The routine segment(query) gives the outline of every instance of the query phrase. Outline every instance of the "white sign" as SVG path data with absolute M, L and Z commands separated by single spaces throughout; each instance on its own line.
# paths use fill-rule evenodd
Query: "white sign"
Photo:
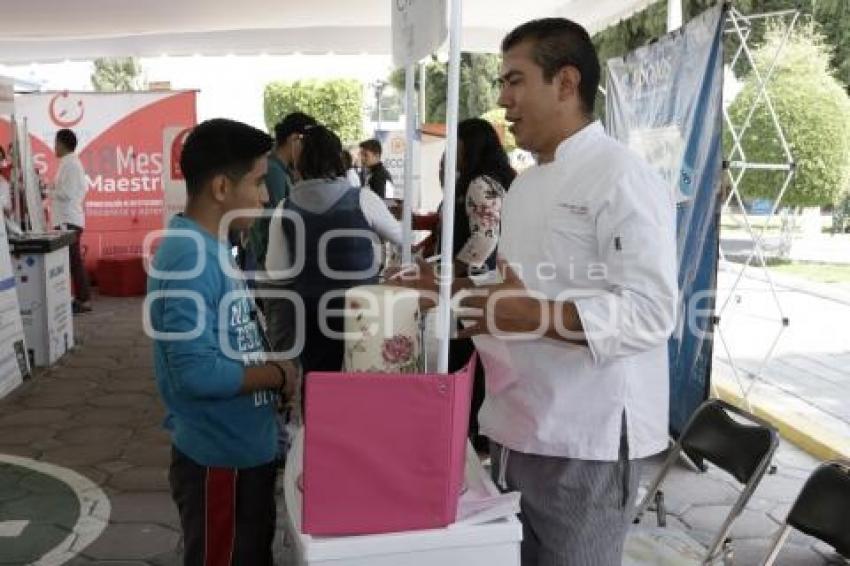
M 678 203 L 685 202 L 693 199 L 693 185 L 687 171 L 683 170 L 683 160 L 686 143 L 678 126 L 673 125 L 659 128 L 649 128 L 635 129 L 629 132 L 628 146 L 637 153 L 653 167 L 662 177 L 670 188 Z
M 46 231 L 46 223 L 38 177 L 36 172 L 32 145 L 26 117 L 24 119 L 18 134 L 18 146 L 20 153 L 20 162 L 23 172 L 24 189 L 27 205 L 27 211 L 30 222 L 30 231 L 37 233 L 42 233 Z
M 446 39 L 448 32 L 446 0 L 392 0 L 393 63 L 398 67 L 404 67 L 414 64 L 434 52 Z
M 44 367 L 52 365 L 74 345 L 73 322 L 71 308 L 69 253 L 67 245 L 46 253 L 25 253 L 15 257 L 15 266 L 18 279 L 18 288 L 20 308 L 26 340 L 36 366 Z M 45 235 L 44 238 L 59 237 Z
M 183 145 L 187 136 L 191 129 L 180 126 L 165 128 L 163 132 L 163 148 L 162 153 L 163 157 L 162 180 L 164 203 L 163 207 L 164 225 L 166 228 L 173 216 L 184 211 L 187 197 L 185 180 L 179 165 L 179 161 Z
M 376 131 L 376 137 L 382 145 L 382 162 L 392 177 L 393 191 L 387 191 L 385 198 L 403 199 L 405 195 L 404 173 L 405 159 L 405 153 L 407 142 L 405 130 L 393 130 L 391 131 Z M 420 135 L 417 131 L 415 135 L 413 151 L 414 158 L 413 171 L 413 184 L 414 188 L 418 186 L 420 175 L 420 164 L 418 158 L 420 154 Z M 418 195 L 410 195 L 414 210 L 419 204 Z
M 23 377 L 29 375 L 30 371 L 26 350 L 23 328 L 15 284 L 15 275 L 13 269 L 5 226 L 5 222 L 0 221 L 0 399 L 21 384 Z

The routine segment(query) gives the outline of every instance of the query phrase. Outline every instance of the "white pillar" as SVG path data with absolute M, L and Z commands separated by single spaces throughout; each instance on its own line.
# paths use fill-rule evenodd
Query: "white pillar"
M 414 153 L 414 148 L 417 125 L 417 118 L 414 83 L 415 71 L 415 64 L 411 63 L 405 68 L 405 97 L 406 131 L 405 159 L 404 170 L 404 186 L 402 224 L 403 231 L 402 258 L 402 265 L 407 266 L 412 262 L 411 248 L 412 232 L 411 228 L 412 214 L 412 202 L 415 193 L 413 185 Z
M 667 32 L 673 31 L 681 27 L 683 22 L 682 0 L 668 0 L 667 5 Z
M 438 311 L 438 326 L 439 346 L 438 369 L 439 373 L 448 373 L 449 338 L 451 333 L 451 322 L 450 307 L 453 272 L 453 239 L 455 199 L 457 133 L 459 110 L 460 56 L 462 13 L 462 0 L 451 0 L 450 32 L 450 43 L 448 77 L 446 137 L 446 148 L 444 172 L 445 180 L 442 209 L 440 292 Z

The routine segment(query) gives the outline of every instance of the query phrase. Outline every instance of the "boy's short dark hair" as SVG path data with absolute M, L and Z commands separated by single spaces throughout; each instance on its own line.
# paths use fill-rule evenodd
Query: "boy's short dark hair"
M 284 144 L 289 136 L 294 133 L 303 134 L 307 128 L 318 125 L 317 120 L 311 116 L 302 112 L 292 112 L 287 115 L 279 122 L 275 125 L 274 130 L 276 145 L 280 146 Z
M 600 64 L 596 50 L 587 31 L 580 25 L 568 19 L 562 18 L 544 18 L 530 21 L 518 26 L 503 39 L 501 49 L 503 53 L 525 41 L 533 42 L 532 50 L 534 62 L 543 69 L 543 78 L 549 83 L 560 69 L 566 66 L 573 66 L 578 70 L 581 76 L 579 91 L 584 110 L 588 114 L 592 114 L 600 81 Z
M 359 147 L 364 150 L 369 151 L 380 157 L 382 154 L 382 147 L 379 141 L 373 138 L 364 141 L 359 144 Z
M 78 142 L 76 134 L 70 129 L 59 129 L 56 134 L 56 141 L 69 151 L 73 153 L 76 149 Z
M 226 119 L 211 119 L 197 125 L 188 136 L 182 150 L 180 166 L 186 181 L 188 196 L 197 196 L 208 181 L 217 175 L 224 174 L 236 181 L 240 180 L 254 165 L 255 160 L 269 152 L 273 142 L 272 138 L 263 131 L 243 123 Z

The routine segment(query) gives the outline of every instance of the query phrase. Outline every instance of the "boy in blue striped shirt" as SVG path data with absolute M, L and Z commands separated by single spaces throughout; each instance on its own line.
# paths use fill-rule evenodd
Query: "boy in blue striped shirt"
M 249 228 L 254 218 L 237 216 L 239 210 L 256 211 L 268 199 L 264 183 L 271 138 L 260 130 L 231 120 L 215 119 L 196 126 L 186 140 L 180 161 L 188 192 L 186 212 L 173 218 L 154 258 L 148 284 L 148 318 L 153 335 L 157 385 L 167 409 L 166 426 L 172 437 L 172 461 L 169 476 L 172 494 L 179 510 L 184 538 L 184 562 L 186 566 L 245 564 L 271 566 L 276 512 L 274 494 L 277 429 L 275 412 L 281 396 L 290 399 L 297 386 L 297 372 L 291 361 L 267 362 L 252 300 L 230 254 L 227 232 Z

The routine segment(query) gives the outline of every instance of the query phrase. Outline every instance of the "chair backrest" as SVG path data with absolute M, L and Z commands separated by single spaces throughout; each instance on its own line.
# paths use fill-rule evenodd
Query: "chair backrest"
M 683 432 L 680 441 L 684 452 L 698 464 L 708 461 L 726 471 L 743 484 L 747 484 L 759 470 L 764 458 L 772 453 L 779 441 L 777 431 L 766 422 L 729 404 L 719 400 L 710 400 L 703 404 L 694 415 Z M 730 417 L 731 412 L 749 421 L 746 425 Z
M 786 522 L 800 531 L 817 538 L 833 547 L 836 551 L 845 557 L 850 557 L 850 464 L 837 462 L 827 462 L 818 467 L 807 480 L 790 511 Z

